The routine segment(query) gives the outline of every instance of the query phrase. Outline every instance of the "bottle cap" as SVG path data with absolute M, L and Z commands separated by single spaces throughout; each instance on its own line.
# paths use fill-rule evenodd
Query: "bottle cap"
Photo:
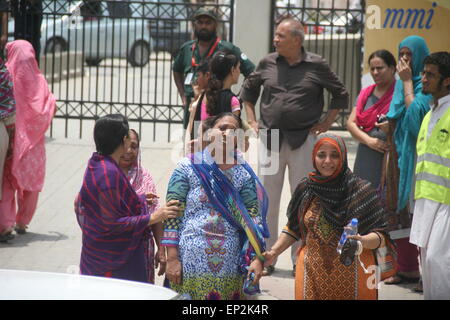
M 353 218 L 351 221 L 351 225 L 355 225 L 354 226 L 358 224 L 358 219 L 357 218 Z

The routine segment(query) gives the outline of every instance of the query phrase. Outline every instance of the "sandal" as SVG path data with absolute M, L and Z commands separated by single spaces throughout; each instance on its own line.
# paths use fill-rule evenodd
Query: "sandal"
M 389 279 L 384 280 L 384 284 L 389 285 L 399 284 L 406 283 L 417 283 L 420 279 L 420 277 L 408 277 L 401 274 L 397 274 L 393 276 L 388 278 Z
M 8 231 L 2 234 L 0 234 L 0 243 L 6 243 L 10 240 L 13 240 L 14 238 L 14 234 L 13 236 L 12 231 Z
M 17 225 L 14 228 L 14 229 L 16 232 L 16 233 L 21 235 L 26 234 L 27 231 L 25 230 L 29 227 L 25 226 L 21 227 Z
M 269 276 L 275 271 L 275 267 L 273 265 L 269 265 L 271 266 L 264 267 L 262 274 L 262 276 Z
M 423 293 L 423 283 L 421 278 L 418 283 L 413 289 L 413 291 L 419 293 Z

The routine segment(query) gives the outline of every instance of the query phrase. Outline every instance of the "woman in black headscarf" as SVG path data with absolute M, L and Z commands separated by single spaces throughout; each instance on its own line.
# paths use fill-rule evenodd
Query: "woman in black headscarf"
M 385 215 L 376 192 L 367 181 L 361 179 L 354 175 L 348 167 L 346 146 L 342 138 L 329 134 L 321 134 L 318 139 L 313 150 L 313 163 L 316 170 L 301 181 L 293 195 L 288 208 L 288 223 L 276 243 L 265 255 L 268 264 L 300 238 L 303 244 L 299 251 L 296 266 L 296 299 L 377 299 L 377 285 L 374 272 L 377 268 L 369 268 L 376 265 L 373 250 L 385 244 Z M 358 219 L 358 234 L 350 237 L 360 242 L 359 257 L 348 266 L 343 264 L 336 249 L 344 227 L 354 218 Z

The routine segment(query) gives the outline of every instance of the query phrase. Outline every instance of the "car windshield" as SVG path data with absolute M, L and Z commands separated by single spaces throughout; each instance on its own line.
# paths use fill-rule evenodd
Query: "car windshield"
M 87 20 L 95 19 L 104 17 L 106 15 L 111 18 L 128 18 L 132 17 L 132 11 L 130 5 L 128 1 L 113 1 L 103 2 L 96 0 L 85 0 L 81 6 L 80 4 L 80 13 L 83 18 Z
M 131 9 L 128 2 L 126 1 L 115 1 L 113 2 L 107 2 L 108 11 L 111 18 L 130 18 L 132 15 Z
M 85 18 L 96 17 L 98 17 L 102 15 L 102 10 L 101 3 L 98 1 L 94 1 L 90 0 L 92 1 L 84 1 L 84 4 L 80 7 L 80 11 L 81 15 Z

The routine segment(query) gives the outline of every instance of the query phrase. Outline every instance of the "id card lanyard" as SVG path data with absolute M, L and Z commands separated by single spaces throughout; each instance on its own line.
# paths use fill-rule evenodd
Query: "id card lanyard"
M 197 44 L 197 42 L 194 42 L 192 46 L 192 55 L 191 64 L 193 68 L 200 66 L 198 65 L 200 64 L 196 62 L 195 57 L 195 51 Z M 217 47 L 220 41 L 220 38 L 217 37 L 215 43 L 213 44 L 205 58 L 209 58 L 213 53 Z
M 187 74 L 185 78 L 184 83 L 186 85 L 191 85 L 193 78 L 194 78 L 195 68 L 199 66 L 199 63 L 196 62 L 195 57 L 195 50 L 197 45 L 197 41 L 195 41 L 192 46 L 191 51 L 192 49 L 192 56 L 191 61 L 192 71 Z M 220 41 L 220 40 L 217 36 L 216 39 L 214 43 L 209 50 L 208 54 L 204 58 L 209 58 L 214 52 L 218 45 Z

